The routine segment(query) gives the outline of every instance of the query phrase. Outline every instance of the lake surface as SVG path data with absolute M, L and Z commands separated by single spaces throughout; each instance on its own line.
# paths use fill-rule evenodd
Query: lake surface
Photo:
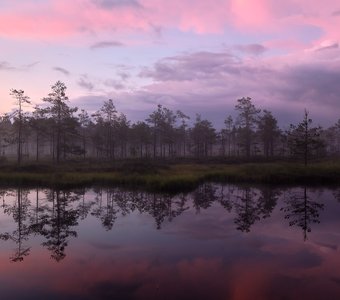
M 1 299 L 245 299 L 340 299 L 340 189 L 318 189 L 299 187 L 285 189 L 265 186 L 225 185 L 208 183 L 201 186 L 193 192 L 174 196 L 111 188 L 80 189 L 71 191 L 36 189 L 27 190 L 20 188 L 0 191 L 0 291 Z

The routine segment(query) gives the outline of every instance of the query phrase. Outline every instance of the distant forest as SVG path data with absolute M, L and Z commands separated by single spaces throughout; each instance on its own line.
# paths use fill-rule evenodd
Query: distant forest
M 117 111 L 113 101 L 109 99 L 93 114 L 75 107 L 70 107 L 66 92 L 67 86 L 58 80 L 51 88 L 51 92 L 43 99 L 43 104 L 35 107 L 32 112 L 26 112 L 27 105 L 31 105 L 30 99 L 23 90 L 12 89 L 10 93 L 15 100 L 15 110 L 0 117 L 0 155 L 2 161 L 16 161 L 20 164 L 24 161 L 52 161 L 56 163 L 67 160 L 105 160 L 109 161 L 127 159 L 159 159 L 163 160 L 184 158 L 207 159 L 212 157 L 219 158 L 244 160 L 290 158 L 296 158 L 307 164 L 311 159 L 340 156 L 340 119 L 330 128 L 315 127 L 306 109 L 302 114 L 300 123 L 290 125 L 288 130 L 279 129 L 277 120 L 269 110 L 257 108 L 249 97 L 238 99 L 235 104 L 236 118 L 226 114 L 223 129 L 217 130 L 210 121 L 197 114 L 194 121 L 189 122 L 189 117 L 179 110 L 174 111 L 159 104 L 146 120 L 133 123 L 123 114 Z

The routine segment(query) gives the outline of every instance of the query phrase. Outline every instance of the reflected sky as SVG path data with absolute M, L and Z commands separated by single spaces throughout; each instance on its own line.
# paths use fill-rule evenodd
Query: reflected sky
M 340 203 L 338 198 L 339 190 L 315 189 L 300 187 L 287 189 L 210 184 L 203 185 L 191 193 L 172 196 L 111 188 L 65 191 L 12 189 L 1 191 L 0 208 L 0 284 L 2 299 L 223 299 L 340 299 L 339 225 Z

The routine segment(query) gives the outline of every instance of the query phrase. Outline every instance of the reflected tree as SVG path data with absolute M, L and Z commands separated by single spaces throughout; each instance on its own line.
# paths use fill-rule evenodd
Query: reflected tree
M 235 193 L 234 201 L 233 205 L 237 216 L 234 221 L 237 226 L 237 229 L 244 232 L 249 232 L 252 225 L 256 222 L 262 219 L 268 218 L 275 207 L 277 203 L 278 198 L 281 191 L 275 190 L 271 187 L 264 187 L 257 189 L 247 186 L 238 189 Z
M 74 201 L 79 201 L 79 196 L 75 194 L 71 194 L 70 192 L 63 192 L 59 190 L 55 191 L 51 191 L 48 196 L 53 205 L 51 210 L 49 219 L 43 232 L 41 233 L 45 236 L 46 240 L 43 244 L 48 250 L 52 251 L 51 258 L 58 262 L 66 257 L 65 250 L 68 244 L 68 237 L 76 237 L 77 235 L 76 231 L 71 228 L 79 224 L 78 223 L 77 220 L 79 216 L 79 211 L 69 206 L 69 204 Z
M 260 193 L 258 201 L 259 205 L 259 209 L 263 218 L 269 218 L 271 214 L 275 207 L 276 207 L 278 199 L 282 192 L 279 190 L 271 186 L 263 186 L 259 188 Z
M 205 209 L 209 208 L 212 204 L 214 202 L 218 199 L 217 190 L 217 186 L 211 183 L 205 183 L 201 185 L 192 193 L 193 200 L 193 204 L 195 208 L 197 213 L 199 213 L 202 208 Z
M 162 224 L 166 219 L 169 223 L 176 217 L 178 216 L 188 208 L 185 206 L 186 200 L 183 196 L 179 198 L 174 201 L 174 198 L 169 195 L 153 194 L 151 197 L 151 201 L 148 202 L 152 205 L 148 205 L 148 213 L 154 217 L 156 223 L 157 229 L 161 229 Z
M 148 213 L 155 219 L 157 229 L 161 229 L 161 226 L 165 219 L 169 216 L 168 211 L 169 213 L 169 202 L 171 202 L 171 200 L 168 195 L 162 196 L 164 195 L 156 194 L 154 193 L 150 198 L 151 201 L 149 201 L 148 209 Z
M 340 188 L 338 188 L 334 190 L 333 191 L 332 193 L 334 197 L 339 203 L 340 201 Z
M 48 205 L 46 204 L 42 205 L 42 201 L 46 199 L 41 198 L 40 191 L 38 187 L 35 191 L 35 205 L 36 206 L 31 209 L 30 218 L 30 226 L 34 234 L 42 234 L 44 231 L 44 227 L 48 222 Z
M 229 212 L 234 211 L 236 215 L 234 220 L 237 230 L 244 232 L 249 232 L 252 226 L 258 221 L 264 218 L 268 218 L 277 204 L 281 191 L 270 187 L 264 187 L 254 188 L 247 186 L 220 185 L 211 183 L 204 183 L 193 192 L 189 194 L 167 195 L 135 190 L 125 190 L 120 188 L 94 189 L 95 194 L 94 199 L 88 199 L 85 188 L 74 191 L 50 190 L 37 189 L 29 191 L 21 188 L 12 191 L 0 190 L 0 199 L 4 213 L 13 216 L 16 226 L 14 231 L 0 234 L 0 239 L 15 242 L 17 247 L 11 261 L 22 261 L 30 252 L 30 248 L 25 244 L 32 235 L 40 235 L 45 239 L 42 244 L 51 252 L 51 257 L 58 262 L 65 258 L 65 251 L 71 239 L 77 236 L 75 228 L 78 224 L 78 219 L 85 219 L 90 214 L 99 219 L 106 230 L 111 230 L 118 216 L 126 216 L 133 212 L 150 215 L 154 220 L 157 229 L 161 229 L 166 222 L 171 222 L 192 206 L 198 213 L 213 206 L 214 202 L 221 204 Z M 289 198 L 285 200 L 285 206 L 281 209 L 285 214 L 285 218 L 289 220 L 289 226 L 297 226 L 303 229 L 305 240 L 311 229 L 311 223 L 319 223 L 319 211 L 323 209 L 323 204 L 310 200 L 306 188 L 302 190 L 293 191 Z
M 137 210 L 141 213 L 146 213 L 151 215 L 155 220 L 157 229 L 161 229 L 162 223 L 166 220 L 170 222 L 188 208 L 185 206 L 186 198 L 182 195 L 174 197 L 167 195 L 137 191 L 128 191 L 117 188 L 115 189 L 109 189 L 104 192 L 101 189 L 96 191 L 96 195 L 95 199 L 96 203 L 96 207 L 92 210 L 91 214 L 101 220 L 103 225 L 106 230 L 111 230 L 119 214 L 125 216 L 136 210 Z
M 95 199 L 96 205 L 97 205 L 91 213 L 94 216 L 100 219 L 102 224 L 104 228 L 108 231 L 112 229 L 118 214 L 119 210 L 116 206 L 114 201 L 115 189 L 107 189 L 105 193 L 104 194 L 102 189 L 100 189 L 97 193 Z
M 122 215 L 122 216 L 126 216 L 137 209 L 137 203 L 139 202 L 140 196 L 141 195 L 145 194 L 145 192 L 129 191 L 122 191 L 118 192 L 118 190 L 115 194 L 115 202 L 119 210 Z
M 180 195 L 171 199 L 170 198 L 169 209 L 169 220 L 170 222 L 176 217 L 180 215 L 185 211 L 189 209 L 189 207 L 190 206 L 186 205 L 187 199 L 185 195 L 186 194 L 180 194 Z M 176 205 L 175 206 L 175 208 L 174 208 L 172 204 Z
M 285 219 L 289 220 L 289 226 L 296 226 L 300 227 L 303 231 L 303 237 L 305 241 L 307 238 L 307 232 L 311 232 L 311 224 L 316 223 L 320 223 L 319 219 L 320 211 L 324 209 L 324 205 L 315 201 L 310 200 L 307 192 L 307 188 L 304 186 L 302 193 L 299 191 L 293 192 L 291 196 L 286 200 L 286 206 L 280 209 L 285 213 Z
M 86 189 L 81 189 L 74 192 L 79 196 L 79 199 L 80 201 L 77 209 L 79 213 L 79 216 L 81 220 L 85 220 L 90 212 L 92 207 L 95 203 L 95 201 L 85 201 L 85 199 Z
M 15 230 L 11 233 L 8 232 L 0 234 L 0 239 L 5 240 L 10 240 L 17 244 L 17 247 L 14 254 L 10 259 L 13 262 L 19 262 L 23 261 L 25 256 L 29 255 L 30 248 L 23 243 L 28 240 L 29 236 L 32 232 L 31 226 L 26 222 L 28 219 L 30 203 L 27 196 L 29 191 L 18 188 L 15 193 L 16 201 L 11 205 L 3 204 L 4 212 L 9 215 L 12 215 L 15 222 L 17 226 Z
M 217 196 L 217 201 L 229 212 L 231 212 L 232 208 L 232 197 L 234 196 L 235 188 L 235 187 L 231 185 L 225 186 L 226 185 L 221 185 L 220 189 L 219 187 L 219 192 Z
M 234 205 L 233 205 L 237 215 L 234 221 L 237 226 L 237 229 L 243 232 L 249 232 L 251 227 L 256 221 L 260 220 L 260 206 L 258 201 L 258 193 L 253 188 L 249 187 L 244 187 L 240 189 L 235 197 Z

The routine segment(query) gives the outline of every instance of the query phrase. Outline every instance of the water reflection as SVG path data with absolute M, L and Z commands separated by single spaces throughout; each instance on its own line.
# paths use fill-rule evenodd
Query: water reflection
M 289 220 L 289 226 L 297 226 L 301 228 L 303 232 L 303 237 L 305 241 L 307 238 L 307 232 L 311 232 L 311 224 L 316 223 L 320 223 L 320 211 L 324 209 L 324 204 L 320 203 L 316 200 L 312 200 L 307 191 L 307 186 L 302 189 L 289 191 L 289 197 L 285 200 L 286 206 L 280 209 L 285 212 L 285 218 Z M 314 195 L 315 198 L 315 192 Z
M 136 211 L 140 214 L 151 216 L 154 220 L 156 229 L 161 229 L 164 222 L 169 223 L 192 207 L 198 213 L 207 210 L 217 203 L 224 209 L 224 213 L 232 216 L 236 229 L 242 232 L 250 232 L 255 223 L 270 217 L 281 196 L 284 206 L 279 209 L 284 212 L 284 219 L 289 219 L 289 226 L 296 226 L 301 228 L 303 232 L 303 239 L 307 240 L 307 232 L 311 232 L 312 224 L 319 223 L 320 212 L 324 209 L 324 204 L 318 202 L 317 193 L 309 194 L 306 187 L 286 190 L 265 186 L 255 188 L 247 186 L 221 185 L 210 183 L 204 183 L 192 193 L 173 196 L 162 194 L 125 190 L 118 188 L 97 188 L 90 190 L 82 189 L 73 191 L 51 190 L 26 190 L 22 188 L 1 191 L 3 213 L 12 217 L 15 225 L 12 231 L 1 232 L 0 238 L 5 241 L 10 241 L 16 244 L 16 249 L 10 259 L 14 262 L 22 261 L 30 252 L 29 240 L 31 236 L 40 236 L 44 238 L 41 245 L 50 251 L 51 258 L 58 262 L 64 259 L 66 255 L 66 249 L 70 241 L 77 237 L 77 227 L 79 220 L 85 220 L 89 215 L 98 219 L 106 231 L 111 231 L 118 218 L 126 216 Z M 338 195 L 339 191 L 333 191 L 334 198 Z
M 47 216 L 41 225 L 40 233 L 46 240 L 41 244 L 51 252 L 51 256 L 54 260 L 59 261 L 65 258 L 65 249 L 68 244 L 69 237 L 77 237 L 77 233 L 74 228 L 74 227 L 78 225 L 79 209 L 72 207 L 72 203 L 75 202 L 79 203 L 80 198 L 79 194 L 57 190 L 55 191 L 49 191 L 46 193 L 47 201 L 53 205 L 47 207 L 46 212 Z
M 3 197 L 11 195 L 15 195 L 15 200 L 12 205 L 6 204 L 3 199 L 3 209 L 5 214 L 12 215 L 15 223 L 17 227 L 10 233 L 8 232 L 0 234 L 0 239 L 5 240 L 10 240 L 14 242 L 17 246 L 15 252 L 10 258 L 12 262 L 24 261 L 23 260 L 25 256 L 29 255 L 30 247 L 26 246 L 25 243 L 29 238 L 29 236 L 33 231 L 34 226 L 28 221 L 29 215 L 30 202 L 28 198 L 28 191 L 25 191 L 20 188 L 18 188 L 15 193 L 10 191 L 3 193 Z
M 196 190 L 188 194 L 169 195 L 117 188 L 101 188 L 70 190 L 25 189 L 21 188 L 0 191 L 0 223 L 1 227 L 0 280 L 3 284 L 0 291 L 4 299 L 44 298 L 53 299 L 288 299 L 297 298 L 299 294 L 311 299 L 339 299 L 340 265 L 338 258 L 340 239 L 336 230 L 339 224 L 340 205 L 337 197 L 340 189 L 326 190 L 317 190 L 305 187 L 287 188 L 274 188 L 266 186 L 228 185 L 205 183 Z M 38 289 L 44 292 L 43 297 L 37 293 Z

